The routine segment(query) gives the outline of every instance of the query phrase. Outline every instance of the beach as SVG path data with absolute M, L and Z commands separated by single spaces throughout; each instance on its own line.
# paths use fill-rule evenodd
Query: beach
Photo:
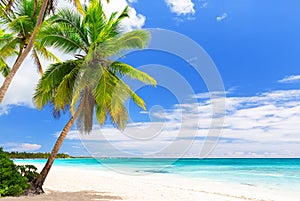
M 259 201 L 268 200 L 296 201 L 300 194 L 296 192 L 279 191 L 272 189 L 264 189 L 248 185 L 239 185 L 232 183 L 219 182 L 198 178 L 186 178 L 160 174 L 152 174 L 135 176 L 117 173 L 111 170 L 89 169 L 85 169 L 77 167 L 64 167 L 54 166 L 49 175 L 44 185 L 45 194 L 32 197 L 3 198 L 2 201 L 25 200 L 31 200 L 35 201 L 50 200 L 48 201 L 60 200 L 64 201 L 71 200 L 114 200 L 137 201 L 181 201 L 185 200 L 190 201 L 216 201 L 261 200 Z

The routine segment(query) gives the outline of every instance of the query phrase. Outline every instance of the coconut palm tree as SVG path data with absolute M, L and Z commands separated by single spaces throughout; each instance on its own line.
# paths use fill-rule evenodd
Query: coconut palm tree
M 14 11 L 10 10 L 6 11 L 5 12 L 4 7 L 0 7 L 0 11 L 2 11 L 2 15 L 0 15 L 0 20 L 3 27 L 4 25 L 6 31 L 0 30 L 0 53 L 1 57 L 0 62 L 0 70 L 2 70 L 2 74 L 6 77 L 10 71 L 9 67 L 5 62 L 7 58 L 13 56 L 17 56 L 21 54 L 26 46 L 31 34 L 34 29 L 36 22 L 37 18 L 36 13 L 39 12 L 40 5 L 35 6 L 35 0 L 20 0 L 15 2 L 14 7 Z M 32 53 L 32 57 L 37 67 L 38 71 L 42 74 L 43 71 L 40 59 L 40 56 L 44 57 L 44 59 L 55 61 L 59 61 L 59 59 L 39 43 L 39 41 L 35 41 L 33 46 Z
M 5 60 L 7 58 L 0 56 L 0 72 L 5 76 L 5 80 L 0 88 L 0 103 L 2 102 L 7 91 L 11 83 L 13 78 L 21 66 L 23 62 L 33 48 L 35 42 L 36 36 L 41 25 L 45 18 L 46 14 L 53 10 L 54 13 L 55 5 L 56 1 L 52 0 L 32 0 L 33 4 L 32 11 L 33 15 L 31 16 L 36 22 L 34 27 L 29 34 L 29 39 L 28 37 L 23 47 L 22 46 L 18 52 L 16 61 L 10 69 Z M 15 9 L 17 5 L 20 0 L 0 0 L 0 17 L 10 17 L 15 14 Z M 79 11 L 83 14 L 83 9 L 80 0 L 69 0 L 74 3 Z M 33 55 L 35 59 L 35 63 L 40 67 L 40 62 L 36 59 L 37 53 L 33 51 Z M 41 73 L 41 68 L 39 68 L 39 69 Z M 105 0 L 108 2 L 110 0 Z
M 49 25 L 42 28 L 39 33 L 38 37 L 43 45 L 55 47 L 68 54 L 73 53 L 74 59 L 53 64 L 46 71 L 38 83 L 34 97 L 34 101 L 38 109 L 40 109 L 49 104 L 53 106 L 55 116 L 59 116 L 60 112 L 70 110 L 72 115 L 57 139 L 47 163 L 34 183 L 35 188 L 42 192 L 42 186 L 61 146 L 67 134 L 77 119 L 77 126 L 81 132 L 88 133 L 92 130 L 93 120 L 94 113 L 99 124 L 103 125 L 109 116 L 113 124 L 118 128 L 123 129 L 128 119 L 127 109 L 124 102 L 130 98 L 140 107 L 145 109 L 145 103 L 121 78 L 125 75 L 151 85 L 156 85 L 156 81 L 149 75 L 136 69 L 128 64 L 117 61 L 113 59 L 115 55 L 121 55 L 124 50 L 140 48 L 144 48 L 149 38 L 148 32 L 141 30 L 137 30 L 121 34 L 120 22 L 129 15 L 126 7 L 120 14 L 114 13 L 107 17 L 103 12 L 100 0 L 92 0 L 87 7 L 84 8 L 84 16 L 77 11 L 67 10 L 62 10 L 56 15 L 49 19 Z
M 40 1 L 34 1 L 34 6 L 33 10 L 35 13 L 39 13 L 36 19 L 36 23 L 34 29 L 30 31 L 30 36 L 27 41 L 24 41 L 24 46 L 20 46 L 20 50 L 17 56 L 17 58 L 14 64 L 5 78 L 4 82 L 0 88 L 0 103 L 2 102 L 10 84 L 11 83 L 14 76 L 29 53 L 34 45 L 35 39 L 39 29 L 44 19 L 49 0 L 43 0 L 39 10 L 39 12 L 37 12 L 38 8 L 38 2 L 42 2 Z M 9 12 L 13 15 L 15 14 L 13 9 L 14 9 L 13 3 L 16 1 L 9 1 L 1 0 L 0 4 L 1 12 L 0 16 L 2 17 L 5 16 L 9 17 L 10 16 Z M 8 70 L 8 66 L 6 66 L 5 69 Z M 34 16 L 29 16 L 32 17 Z

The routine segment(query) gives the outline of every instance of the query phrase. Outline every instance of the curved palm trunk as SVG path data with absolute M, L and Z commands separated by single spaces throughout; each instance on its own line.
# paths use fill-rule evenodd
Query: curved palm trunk
M 80 105 L 76 112 L 75 113 L 70 119 L 67 123 L 62 131 L 59 136 L 51 152 L 50 156 L 47 161 L 47 162 L 39 175 L 33 184 L 34 192 L 32 193 L 37 194 L 44 193 L 42 187 L 49 172 L 58 153 L 63 143 L 63 142 L 71 128 L 74 123 L 74 122 L 82 110 L 83 106 L 83 103 L 80 103 Z
M 49 0 L 44 0 L 40 10 L 37 22 L 35 27 L 33 31 L 28 44 L 22 53 L 18 57 L 12 68 L 10 72 L 5 79 L 0 89 L 0 102 L 1 104 L 7 91 L 11 83 L 13 78 L 23 62 L 31 50 L 33 46 L 36 36 L 41 25 L 43 21 L 46 10 L 48 3 Z
M 51 168 L 59 150 L 63 143 L 63 142 L 71 128 L 75 120 L 74 115 L 68 122 L 65 126 L 57 140 L 53 148 L 50 156 L 47 161 L 47 162 L 36 180 L 34 182 L 34 184 L 33 184 L 37 194 L 42 193 L 44 192 L 42 188 L 42 187 L 47 176 Z

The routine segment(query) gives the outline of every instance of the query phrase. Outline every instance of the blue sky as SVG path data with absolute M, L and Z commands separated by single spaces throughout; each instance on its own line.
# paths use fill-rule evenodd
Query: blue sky
M 124 30 L 139 28 L 160 28 L 180 33 L 194 41 L 205 50 L 213 61 L 220 74 L 224 84 L 226 96 L 226 117 L 218 144 L 208 156 L 213 157 L 300 157 L 300 131 L 300 20 L 300 1 L 270 1 L 246 0 L 242 1 L 224 0 L 159 0 L 155 1 L 131 0 L 112 0 L 110 4 L 104 6 L 107 14 L 114 10 L 120 10 L 127 4 L 131 4 L 130 17 L 124 24 Z M 142 112 L 129 102 L 131 121 L 123 133 L 115 129 L 110 125 L 101 128 L 95 123 L 94 130 L 89 136 L 80 136 L 74 127 L 61 150 L 74 155 L 87 155 L 88 152 L 98 156 L 139 156 L 176 157 L 180 156 L 191 157 L 198 157 L 205 142 L 212 116 L 212 101 L 207 94 L 208 90 L 202 76 L 197 73 L 189 62 L 167 52 L 145 50 L 127 55 L 121 60 L 137 67 L 148 65 L 149 73 L 158 79 L 163 78 L 169 83 L 176 83 L 169 74 L 160 70 L 166 67 L 181 75 L 185 82 L 192 87 L 193 93 L 185 93 L 191 100 L 179 100 L 174 91 L 159 82 L 157 88 L 145 86 L 137 91 L 145 100 L 149 112 Z M 39 77 L 30 59 L 27 59 L 14 81 L 4 101 L 0 107 L 0 145 L 7 150 L 30 151 L 50 151 L 58 134 L 71 115 L 67 113 L 56 121 L 51 115 L 51 108 L 46 108 L 41 111 L 35 109 L 31 100 L 35 84 Z M 178 84 L 176 92 L 182 90 Z M 67 54 L 61 58 L 68 58 Z M 0 78 L 1 84 L 4 78 Z

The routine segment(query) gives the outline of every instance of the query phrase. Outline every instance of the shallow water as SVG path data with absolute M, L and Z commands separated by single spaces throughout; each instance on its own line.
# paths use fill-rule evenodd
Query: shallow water
M 103 159 L 85 158 L 73 158 L 71 159 L 56 159 L 54 163 L 55 166 L 68 167 L 75 167 L 93 169 L 106 169 L 106 168 L 127 174 L 148 174 L 152 173 L 161 174 L 165 174 L 189 178 L 199 178 L 217 181 L 235 183 L 251 186 L 262 187 L 272 189 L 277 189 L 293 191 L 300 191 L 300 159 L 177 159 L 152 159 L 130 158 L 107 158 Z M 19 164 L 31 164 L 41 166 L 47 161 L 44 159 L 17 159 L 13 160 Z

